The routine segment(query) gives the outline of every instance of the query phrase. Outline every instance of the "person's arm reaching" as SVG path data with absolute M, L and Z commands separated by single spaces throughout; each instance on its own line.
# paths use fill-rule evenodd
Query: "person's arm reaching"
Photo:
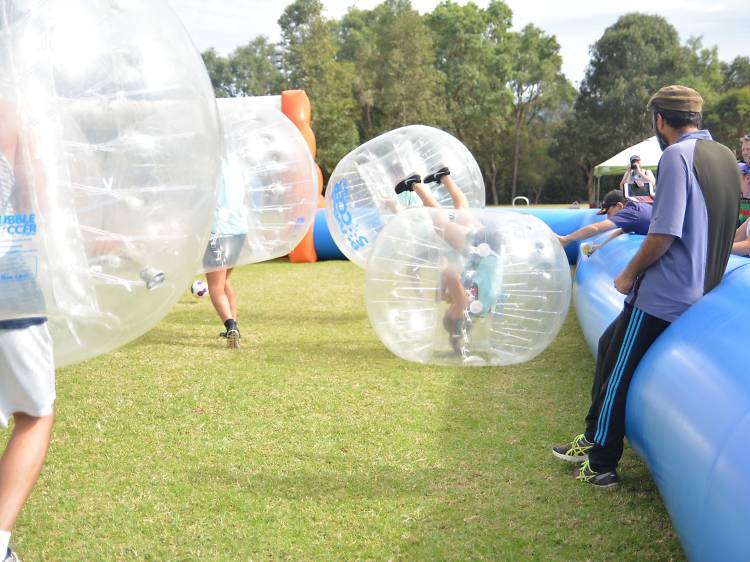
M 602 243 L 593 245 L 590 248 L 590 254 L 593 253 L 617 237 L 624 233 L 624 232 L 621 228 L 617 228 L 612 231 L 609 235 Z
M 558 236 L 558 239 L 563 247 L 572 242 L 583 240 L 600 233 L 608 231 L 615 228 L 616 225 L 609 219 L 605 219 L 605 220 L 585 226 L 565 236 Z

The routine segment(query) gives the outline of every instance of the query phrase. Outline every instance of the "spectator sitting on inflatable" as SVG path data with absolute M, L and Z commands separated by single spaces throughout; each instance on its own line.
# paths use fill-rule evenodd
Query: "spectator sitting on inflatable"
M 610 235 L 600 244 L 589 246 L 589 254 L 623 233 L 630 233 L 646 235 L 650 224 L 653 204 L 626 199 L 621 190 L 615 189 L 607 193 L 604 198 L 599 215 L 607 215 L 606 219 L 583 227 L 565 236 L 557 236 L 563 247 L 572 242 L 583 240 L 604 232 L 612 231 Z
M 744 162 L 740 162 L 738 165 L 742 180 L 740 198 L 740 210 L 739 214 L 738 225 L 743 224 L 750 216 L 750 165 Z
M 737 255 L 750 256 L 750 220 L 747 220 L 737 228 L 732 247 L 731 253 Z
M 441 297 L 450 304 L 443 319 L 443 325 L 448 332 L 451 346 L 456 354 L 466 357 L 467 353 L 468 334 L 473 318 L 487 316 L 496 302 L 498 293 L 495 272 L 497 264 L 497 237 L 488 232 L 482 223 L 468 212 L 454 220 L 447 214 L 440 214 L 433 219 L 446 242 L 464 256 L 464 267 L 461 274 L 449 267 L 444 267 L 441 277 Z M 431 183 L 440 183 L 448 190 L 456 210 L 469 209 L 468 199 L 452 179 L 448 167 L 443 167 L 423 179 L 417 174 L 413 174 L 398 183 L 395 188 L 397 195 L 410 190 L 416 193 L 424 206 L 440 209 L 440 204 L 424 184 Z

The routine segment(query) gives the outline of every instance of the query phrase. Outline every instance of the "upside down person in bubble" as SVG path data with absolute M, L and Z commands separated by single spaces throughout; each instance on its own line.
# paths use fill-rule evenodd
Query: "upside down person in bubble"
M 462 254 L 464 262 L 463 270 L 459 272 L 445 264 L 441 276 L 441 297 L 450 304 L 443 319 L 443 325 L 449 335 L 449 341 L 455 353 L 466 358 L 468 353 L 468 334 L 474 318 L 488 316 L 497 300 L 498 290 L 496 275 L 499 247 L 496 236 L 488 232 L 482 222 L 467 211 L 454 220 L 453 215 L 446 212 L 437 214 L 433 219 L 444 240 L 452 247 Z M 395 188 L 397 195 L 410 190 L 417 194 L 424 206 L 439 209 L 443 208 L 425 184 L 438 183 L 446 188 L 457 211 L 469 209 L 468 199 L 450 176 L 449 168 L 443 167 L 422 179 L 418 174 L 413 174 L 398 183 Z

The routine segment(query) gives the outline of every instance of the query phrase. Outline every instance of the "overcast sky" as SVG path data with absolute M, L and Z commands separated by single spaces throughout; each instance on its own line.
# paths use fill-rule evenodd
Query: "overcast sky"
M 618 1 L 610 0 L 567 2 L 548 0 L 505 0 L 513 12 L 514 29 L 519 29 L 530 22 L 556 37 L 561 46 L 564 73 L 576 84 L 580 82 L 589 59 L 588 49 L 620 15 L 633 11 L 664 16 L 677 30 L 683 43 L 689 36 L 703 36 L 704 45 L 718 47 L 720 59 L 728 62 L 738 55 L 750 56 L 750 5 L 747 0 L 640 0 Z M 273 41 L 279 41 L 280 32 L 277 22 L 285 6 L 291 3 L 282 0 L 169 0 L 180 16 L 199 50 L 203 51 L 212 46 L 221 54 L 227 54 L 238 46 L 246 44 L 256 35 L 265 35 Z M 370 10 L 382 0 L 323 0 L 326 17 L 339 19 L 351 5 Z M 412 0 L 412 5 L 422 13 L 429 12 L 438 4 L 438 0 Z M 487 0 L 475 0 L 476 5 L 487 6 Z

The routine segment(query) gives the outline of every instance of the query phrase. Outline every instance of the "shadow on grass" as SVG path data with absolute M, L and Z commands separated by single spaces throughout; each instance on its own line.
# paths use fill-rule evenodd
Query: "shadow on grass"
M 556 460 L 549 450 L 554 443 L 580 432 L 588 406 L 594 363 L 590 357 L 582 361 L 581 350 L 586 348 L 579 330 L 569 324 L 578 322 L 571 313 L 564 334 L 545 353 L 528 363 L 509 367 L 460 370 L 452 380 L 444 401 L 439 451 L 445 471 L 434 475 L 430 493 L 442 499 L 433 511 L 423 515 L 430 525 L 413 524 L 401 550 L 417 560 L 425 555 L 454 560 L 483 558 L 563 560 L 578 559 L 680 559 L 684 557 L 656 488 L 644 464 L 628 449 L 620 468 L 622 483 L 616 490 L 599 490 L 572 480 L 573 465 Z

